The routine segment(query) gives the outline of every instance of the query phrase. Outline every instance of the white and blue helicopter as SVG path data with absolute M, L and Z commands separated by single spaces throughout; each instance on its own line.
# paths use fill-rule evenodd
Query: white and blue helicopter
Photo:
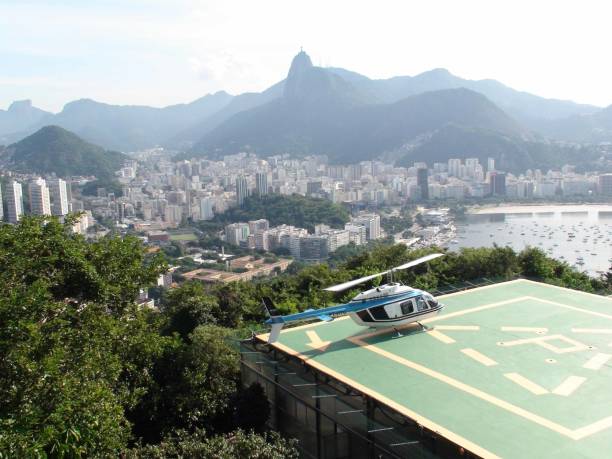
M 389 275 L 388 283 L 362 292 L 355 296 L 349 303 L 332 306 L 320 309 L 309 309 L 303 312 L 282 316 L 278 312 L 269 298 L 264 298 L 263 302 L 270 318 L 265 323 L 271 325 L 271 331 L 268 340 L 269 344 L 277 341 L 281 330 L 286 323 L 316 319 L 328 322 L 338 316 L 348 314 L 354 322 L 361 326 L 368 327 L 390 327 L 395 329 L 397 336 L 401 336 L 396 327 L 415 322 L 425 328 L 420 321 L 438 314 L 445 307 L 428 293 L 393 281 L 393 275 L 395 271 L 407 269 L 442 256 L 445 254 L 434 253 L 385 271 L 329 287 L 323 290 L 334 292 L 339 292 L 383 275 Z

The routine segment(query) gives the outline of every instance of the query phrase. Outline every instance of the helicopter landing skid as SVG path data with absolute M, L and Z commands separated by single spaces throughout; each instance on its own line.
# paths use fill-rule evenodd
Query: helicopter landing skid
M 425 325 L 424 325 L 420 322 L 417 321 L 417 324 L 421 326 L 421 330 L 424 331 L 429 331 L 433 330 L 433 327 L 429 327 Z

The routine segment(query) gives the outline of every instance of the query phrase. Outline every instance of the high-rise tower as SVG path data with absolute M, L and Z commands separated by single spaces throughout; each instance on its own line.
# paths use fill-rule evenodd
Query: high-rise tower
M 243 176 L 238 176 L 236 179 L 236 187 L 237 203 L 239 206 L 243 206 L 244 201 L 248 195 L 248 184 L 247 179 Z
M 28 187 L 30 202 L 30 207 L 32 215 L 51 215 L 51 206 L 50 202 L 49 189 L 44 179 L 39 178 L 29 183 Z
M 51 210 L 53 215 L 60 216 L 66 215 L 69 211 L 68 194 L 66 182 L 60 178 L 49 180 L 48 184 L 51 201 Z
M 6 189 L 7 203 L 7 218 L 10 223 L 18 223 L 23 215 L 23 195 L 22 186 L 19 182 L 11 181 L 8 185 Z

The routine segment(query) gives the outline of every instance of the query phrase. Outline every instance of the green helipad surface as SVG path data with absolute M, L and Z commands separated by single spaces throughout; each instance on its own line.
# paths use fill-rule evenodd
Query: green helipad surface
M 358 326 L 347 318 L 285 330 L 276 345 L 279 349 L 306 358 L 309 364 L 366 393 L 475 453 L 485 457 L 568 457 L 609 457 L 612 453 L 612 299 L 523 280 L 518 280 L 439 297 L 446 307 L 441 315 L 425 322 L 434 329 L 428 333 L 418 332 L 415 326 L 405 327 L 403 337 L 394 339 L 388 330 L 374 331 Z

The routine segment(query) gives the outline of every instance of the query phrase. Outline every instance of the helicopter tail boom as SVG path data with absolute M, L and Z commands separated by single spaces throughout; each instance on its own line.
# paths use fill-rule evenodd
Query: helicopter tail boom
M 276 322 L 271 324 L 271 329 L 270 333 L 268 337 L 268 343 L 273 343 L 277 341 L 279 337 L 281 331 L 284 325 L 284 322 L 280 321 L 282 322 Z

